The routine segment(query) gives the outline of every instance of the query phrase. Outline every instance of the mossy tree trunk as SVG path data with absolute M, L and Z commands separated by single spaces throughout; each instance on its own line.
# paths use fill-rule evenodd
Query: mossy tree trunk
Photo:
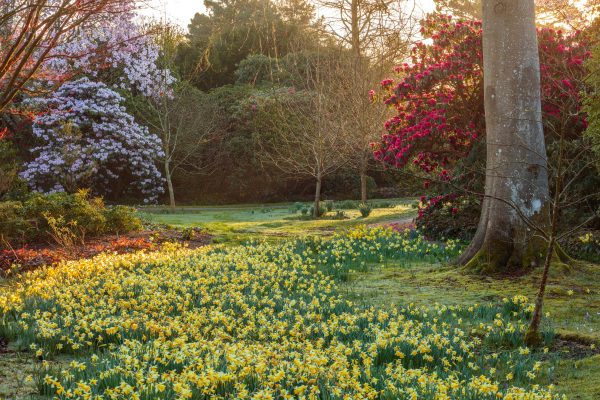
M 541 265 L 547 242 L 535 233 L 531 223 L 540 228 L 549 225 L 549 193 L 547 163 L 541 112 L 539 58 L 535 22 L 534 0 L 484 0 L 483 5 L 483 48 L 487 159 L 485 183 L 485 191 L 479 225 L 473 240 L 459 260 L 468 268 L 482 272 L 499 272 L 509 269 L 521 269 Z

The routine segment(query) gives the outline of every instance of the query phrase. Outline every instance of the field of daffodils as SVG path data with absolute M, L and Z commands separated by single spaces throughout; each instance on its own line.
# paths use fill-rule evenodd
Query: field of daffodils
M 59 399 L 466 399 L 478 400 L 559 399 L 544 382 L 545 351 L 530 352 L 521 342 L 531 309 L 528 299 L 519 296 L 495 303 L 457 307 L 436 304 L 426 308 L 410 305 L 378 308 L 348 301 L 341 287 L 352 275 L 382 262 L 402 268 L 408 262 L 442 262 L 460 252 L 460 244 L 452 242 L 434 244 L 413 233 L 362 227 L 327 239 L 309 238 L 273 243 L 257 242 L 234 246 L 213 246 L 192 250 L 168 244 L 159 251 L 119 255 L 103 254 L 89 260 L 73 261 L 31 272 L 0 295 L 0 335 L 17 341 L 36 355 L 37 373 L 32 377 L 43 395 Z M 48 362 L 56 358 L 69 360 L 61 363 Z

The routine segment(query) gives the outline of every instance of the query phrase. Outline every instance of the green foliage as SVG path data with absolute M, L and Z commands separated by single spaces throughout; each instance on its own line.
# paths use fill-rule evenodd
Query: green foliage
M 43 216 L 48 226 L 47 233 L 55 243 L 64 248 L 69 248 L 73 246 L 78 242 L 84 243 L 85 238 L 84 234 L 85 230 L 78 226 L 76 220 L 72 220 L 66 221 L 64 217 L 60 215 L 56 217 L 49 213 L 44 213 Z
M 188 156 L 186 164 L 177 168 L 173 175 L 173 182 L 180 201 L 184 203 L 222 203 L 291 201 L 295 199 L 305 188 L 311 178 L 289 174 L 271 166 L 260 157 L 260 149 L 272 147 L 281 132 L 287 132 L 307 126 L 307 118 L 300 118 L 301 114 L 312 115 L 310 91 L 307 82 L 313 80 L 319 63 L 330 65 L 340 61 L 340 52 L 335 50 L 311 51 L 301 47 L 299 51 L 279 57 L 273 57 L 260 53 L 250 54 L 239 63 L 235 72 L 237 83 L 216 87 L 203 94 L 202 100 L 196 107 L 199 113 L 205 113 L 205 120 L 218 120 L 214 127 L 220 138 L 206 146 L 207 151 L 202 154 Z M 349 164 L 337 175 L 324 179 L 323 192 L 339 196 L 358 197 L 360 182 L 354 167 Z M 210 165 L 209 174 L 196 174 L 189 165 Z M 143 105 L 136 103 L 133 99 L 130 103 L 144 116 Z M 368 187 L 371 194 L 376 186 L 371 178 Z M 292 112 L 296 106 L 305 112 Z M 193 139 L 195 130 L 191 129 L 189 136 Z M 185 152 L 186 146 L 177 147 Z M 149 125 L 160 125 L 153 121 Z
M 22 179 L 18 178 L 12 182 L 12 185 L 8 191 L 0 199 L 6 201 L 18 201 L 21 199 L 27 198 L 30 195 L 31 191 L 26 181 Z
M 9 141 L 1 136 L 2 127 L 0 127 L 0 198 L 12 189 L 17 181 L 17 171 L 18 167 L 17 162 L 17 152 L 15 146 Z
M 344 200 L 340 201 L 335 202 L 335 208 L 337 209 L 344 210 L 357 209 L 359 204 L 359 202 L 354 200 Z
M 347 210 L 358 209 L 363 203 L 357 200 L 343 200 L 334 202 L 334 209 Z M 382 199 L 383 200 L 368 200 L 367 203 L 372 209 L 392 208 L 398 205 L 398 201 Z
M 446 201 L 440 201 L 421 210 L 421 216 L 416 219 L 416 227 L 427 237 L 431 239 L 436 240 L 447 238 L 457 238 L 463 240 L 470 240 L 473 236 L 476 230 L 479 219 L 480 205 L 475 198 L 467 196 L 468 197 L 461 197 Z
M 571 256 L 577 259 L 598 263 L 600 263 L 600 231 L 589 231 L 576 235 L 572 235 L 562 240 L 560 244 L 565 252 Z
M 35 226 L 30 232 L 31 237 L 35 239 L 43 239 L 48 237 L 53 231 L 62 226 L 67 227 L 76 232 L 72 233 L 82 242 L 87 234 L 97 235 L 105 231 L 106 223 L 106 218 L 103 213 L 104 205 L 101 198 L 91 198 L 87 190 L 81 190 L 72 195 L 65 193 L 58 193 L 46 194 L 34 193 L 23 203 L 25 216 L 28 220 L 35 221 Z
M 119 205 L 112 207 L 107 207 L 104 212 L 104 215 L 106 219 L 106 230 L 115 233 L 124 233 L 134 231 L 142 230 L 142 224 L 140 219 L 137 215 L 135 208 Z
M 70 246 L 76 243 L 83 243 L 86 237 L 107 233 L 122 233 L 141 229 L 141 223 L 134 209 L 125 206 L 105 207 L 101 198 L 91 198 L 87 190 L 81 190 L 75 194 L 59 193 L 46 194 L 34 193 L 21 201 L 0 202 L 0 235 L 9 243 L 17 245 L 33 241 L 50 240 L 64 246 Z
M 218 0 L 205 3 L 207 14 L 196 14 L 189 24 L 188 41 L 180 45 L 176 62 L 183 77 L 190 79 L 199 89 L 206 90 L 236 82 L 236 68 L 249 56 L 258 55 L 274 58 L 282 57 L 298 45 L 305 47 L 315 47 L 320 41 L 308 39 L 314 35 L 313 24 L 314 9 L 307 3 L 299 1 L 293 12 L 288 15 L 284 12 L 285 2 L 277 5 L 270 0 Z M 237 77 L 240 82 L 251 83 L 259 83 L 251 77 L 256 70 L 255 66 L 244 65 L 241 73 Z M 266 58 L 255 59 L 260 67 Z M 260 74 L 262 78 L 268 75 L 268 70 Z
M 323 203 L 325 207 L 328 212 L 333 211 L 334 207 L 334 202 L 331 200 L 324 200 Z
M 187 227 L 181 230 L 181 238 L 184 240 L 192 240 L 196 235 L 196 228 L 191 227 Z
M 295 202 L 291 208 L 290 209 L 291 212 L 293 213 L 297 213 L 299 212 L 305 207 L 303 203 L 299 202 Z
M 332 219 L 340 220 L 347 219 L 348 217 L 345 212 L 346 211 L 341 210 L 337 210 L 335 214 L 332 217 Z
M 248 85 L 228 85 L 211 90 L 207 95 L 206 102 L 210 104 L 215 114 L 222 118 L 220 125 L 222 132 L 222 140 L 209 148 L 212 158 L 212 170 L 219 172 L 210 175 L 192 174 L 180 174 L 174 177 L 174 184 L 181 194 L 179 198 L 216 202 L 235 202 L 264 201 L 273 197 L 281 198 L 281 193 L 289 193 L 290 190 L 282 174 L 277 171 L 263 169 L 256 155 L 255 140 L 255 132 L 249 127 L 252 114 L 250 106 L 252 99 L 256 96 L 260 95 L 261 91 Z M 215 188 L 207 194 L 212 197 L 207 197 L 206 187 Z
M 280 82 L 282 79 L 282 74 L 284 73 L 276 59 L 267 56 L 263 54 L 254 54 L 249 56 L 240 62 L 238 67 L 235 72 L 236 80 L 236 84 L 242 84 L 254 86 L 268 85 Z
M 319 206 L 317 217 L 320 217 L 326 214 L 327 210 L 322 201 L 321 203 L 320 201 Z M 308 212 L 310 216 L 314 216 L 314 205 L 309 208 Z
M 358 209 L 362 217 L 364 218 L 368 217 L 371 213 L 372 212 L 372 208 L 370 204 L 368 203 L 360 203 L 358 207 Z
M 584 99 L 584 110 L 588 116 L 588 126 L 584 134 L 587 139 L 591 141 L 592 147 L 596 157 L 595 164 L 600 172 L 600 74 L 596 73 L 600 67 L 600 44 L 597 44 L 592 50 L 592 57 L 586 61 L 587 70 L 591 72 L 587 77 L 587 81 L 590 86 L 590 90 L 588 90 Z
M 5 201 L 0 203 L 0 247 L 3 247 L 6 243 L 4 242 L 12 242 L 21 239 L 28 230 L 29 224 L 24 218 L 23 205 L 20 201 Z

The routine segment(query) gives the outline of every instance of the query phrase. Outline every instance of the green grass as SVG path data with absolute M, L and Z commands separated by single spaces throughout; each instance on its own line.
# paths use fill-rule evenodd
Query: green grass
M 394 207 L 374 208 L 369 217 L 362 218 L 357 209 L 351 209 L 343 210 L 348 218 L 340 220 L 334 218 L 335 210 L 318 219 L 303 219 L 302 214 L 293 211 L 294 203 L 282 203 L 258 205 L 196 207 L 178 207 L 174 213 L 165 207 L 157 207 L 141 209 L 142 216 L 150 222 L 180 228 L 193 227 L 204 228 L 210 233 L 217 236 L 220 241 L 240 242 L 252 239 L 258 236 L 263 237 L 279 238 L 293 236 L 318 235 L 329 235 L 339 229 L 345 229 L 364 224 L 383 224 L 410 219 L 415 216 L 414 199 L 396 199 L 385 202 L 393 202 Z M 310 203 L 303 203 L 308 208 Z M 373 202 L 377 207 L 377 201 Z

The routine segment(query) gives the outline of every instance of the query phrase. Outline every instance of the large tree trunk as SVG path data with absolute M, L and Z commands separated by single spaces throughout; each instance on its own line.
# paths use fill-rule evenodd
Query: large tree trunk
M 541 264 L 545 243 L 529 228 L 525 221 L 530 220 L 541 226 L 548 225 L 549 203 L 548 173 L 541 113 L 539 59 L 535 23 L 534 0 L 484 0 L 483 5 L 483 48 L 487 157 L 485 191 L 479 225 L 473 241 L 459 260 L 468 267 L 483 272 L 497 272 L 508 269 L 528 268 Z

